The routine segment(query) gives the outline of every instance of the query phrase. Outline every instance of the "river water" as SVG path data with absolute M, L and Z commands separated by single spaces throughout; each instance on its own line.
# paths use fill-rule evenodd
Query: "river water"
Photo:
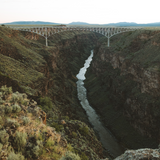
M 91 51 L 91 54 L 85 62 L 84 67 L 80 69 L 79 73 L 75 76 L 78 78 L 77 85 L 78 99 L 79 99 L 82 106 L 85 110 L 87 114 L 88 118 L 94 129 L 98 134 L 100 138 L 100 140 L 104 148 L 108 151 L 111 156 L 116 157 L 122 154 L 123 152 L 121 147 L 116 140 L 105 127 L 104 128 L 102 124 L 99 119 L 99 118 L 94 109 L 90 106 L 86 95 L 87 91 L 85 87 L 84 86 L 85 74 L 87 70 L 88 66 L 89 67 L 92 60 L 93 55 L 93 51 Z

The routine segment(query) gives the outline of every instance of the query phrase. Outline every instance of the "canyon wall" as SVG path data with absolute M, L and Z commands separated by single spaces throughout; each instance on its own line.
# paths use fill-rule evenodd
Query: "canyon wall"
M 99 46 L 94 51 L 94 58 L 90 69 L 87 74 L 86 86 L 88 90 L 88 95 L 91 105 L 96 109 L 105 125 L 112 130 L 112 132 L 125 147 L 128 148 L 157 147 L 160 139 L 160 131 L 159 127 L 160 113 L 160 103 L 159 99 L 160 93 L 160 74 L 159 70 L 160 66 L 160 58 L 159 45 L 160 41 L 159 37 L 160 31 L 142 30 L 137 31 L 120 34 L 111 38 L 111 47 L 108 48 L 106 39 L 104 38 L 99 41 Z
M 42 37 L 33 33 L 17 31 L 12 30 L 5 27 L 0 27 L 0 87 L 5 85 L 8 87 L 12 87 L 13 92 L 17 91 L 21 93 L 26 93 L 28 97 L 32 102 L 36 101 L 37 106 L 46 112 L 45 122 L 57 132 L 60 133 L 67 146 L 63 146 L 63 143 L 59 145 L 65 150 L 71 151 L 77 154 L 82 158 L 95 160 L 103 158 L 103 149 L 88 121 L 88 118 L 79 103 L 77 96 L 76 80 L 77 81 L 76 75 L 81 67 L 82 67 L 86 58 L 90 55 L 90 51 L 96 44 L 101 35 L 96 34 L 89 32 L 76 31 L 59 33 L 54 35 L 48 39 L 48 47 L 45 46 L 45 39 Z M 50 152 L 48 149 L 47 155 L 49 158 Z M 57 141 L 54 146 L 56 148 Z M 58 151 L 57 154 L 61 154 Z M 58 160 L 55 156 L 54 158 Z

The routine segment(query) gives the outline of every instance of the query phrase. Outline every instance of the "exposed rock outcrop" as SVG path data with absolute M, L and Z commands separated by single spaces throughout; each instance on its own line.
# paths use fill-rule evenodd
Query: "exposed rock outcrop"
M 159 160 L 160 158 L 160 154 L 158 150 L 159 149 L 140 149 L 136 150 L 130 150 L 124 151 L 126 152 L 122 155 L 116 158 L 115 160 Z

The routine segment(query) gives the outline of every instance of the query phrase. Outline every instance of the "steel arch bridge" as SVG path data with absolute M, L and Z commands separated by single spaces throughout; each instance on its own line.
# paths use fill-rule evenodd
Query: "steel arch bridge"
M 52 36 L 52 35 L 60 32 L 69 31 L 87 31 L 96 32 L 103 35 L 108 38 L 108 48 L 110 44 L 110 38 L 115 35 L 118 34 L 125 32 L 133 31 L 138 30 L 143 28 L 129 27 L 98 27 L 68 27 L 64 26 L 62 27 L 8 27 L 14 30 L 17 30 L 30 32 L 35 33 L 41 36 L 45 37 L 46 41 L 46 46 L 48 46 L 48 40 L 47 42 L 48 37 Z

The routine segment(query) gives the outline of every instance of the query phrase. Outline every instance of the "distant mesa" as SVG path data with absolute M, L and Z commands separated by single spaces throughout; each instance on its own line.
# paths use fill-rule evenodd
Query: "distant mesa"
M 101 24 L 92 24 L 84 22 L 74 22 L 67 24 L 70 25 L 93 25 L 108 26 L 123 27 L 127 26 L 128 27 L 132 26 L 137 27 L 135 26 L 140 27 L 153 27 L 160 26 L 160 22 L 151 23 L 145 24 L 138 24 L 134 22 L 121 22 L 115 23 Z
M 91 24 L 84 22 L 73 22 L 71 23 L 67 24 L 69 25 L 91 25 Z
M 134 22 L 119 22 L 117 23 L 112 23 L 106 24 L 104 25 L 115 26 L 122 26 L 120 27 L 125 26 L 136 26 L 139 27 L 137 26 L 146 27 L 150 27 L 154 26 L 152 27 L 160 26 L 160 22 L 151 23 L 143 24 L 138 24 Z
M 2 24 L 8 25 L 6 24 L 11 25 L 61 25 L 58 23 L 50 22 L 36 21 L 18 21 L 16 22 L 4 23 Z

